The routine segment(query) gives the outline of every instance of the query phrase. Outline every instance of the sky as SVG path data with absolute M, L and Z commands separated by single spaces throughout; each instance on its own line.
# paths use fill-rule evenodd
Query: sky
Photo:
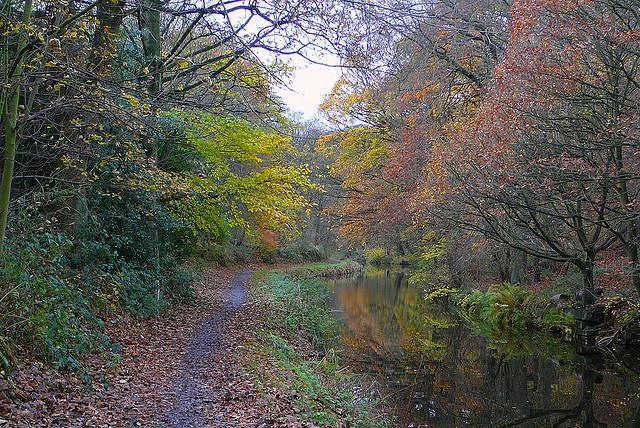
M 308 61 L 301 57 L 296 57 L 291 60 L 291 65 L 296 67 L 289 84 L 289 88 L 280 87 L 276 88 L 276 92 L 281 96 L 292 111 L 302 113 L 304 119 L 308 120 L 318 117 L 317 109 L 324 98 L 332 89 L 336 81 L 340 78 L 341 72 L 339 68 L 315 64 Z

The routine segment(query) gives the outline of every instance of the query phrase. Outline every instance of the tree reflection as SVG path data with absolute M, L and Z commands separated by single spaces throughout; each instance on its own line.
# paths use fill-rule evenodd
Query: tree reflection
M 637 376 L 624 377 L 611 374 L 606 368 L 553 343 L 553 339 L 539 336 L 517 337 L 514 332 L 484 338 L 445 307 L 425 302 L 419 288 L 407 286 L 406 275 L 382 270 L 357 279 L 333 282 L 336 304 L 343 322 L 342 337 L 348 361 L 359 371 L 376 373 L 385 386 L 386 401 L 395 408 L 399 426 L 426 424 L 439 427 L 467 426 L 542 427 L 558 426 L 609 427 L 638 426 Z

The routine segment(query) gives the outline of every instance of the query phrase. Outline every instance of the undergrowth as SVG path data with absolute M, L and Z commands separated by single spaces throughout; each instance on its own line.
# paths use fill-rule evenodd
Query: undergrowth
M 307 335 L 317 349 L 324 351 L 332 348 L 336 343 L 338 328 L 337 322 L 331 313 L 328 303 L 330 296 L 328 291 L 319 280 L 311 278 L 307 279 L 293 279 L 287 276 L 275 275 L 269 279 L 270 287 L 269 291 L 281 315 L 280 319 L 281 325 L 287 333 L 294 334 L 300 331 Z
M 302 264 L 287 268 L 279 271 L 282 275 L 288 278 L 293 279 L 326 278 L 344 277 L 361 273 L 363 269 L 362 265 L 352 260 L 349 259 L 340 261 L 331 261 Z
M 3 346 L 0 350 L 0 360 L 7 371 L 15 363 L 14 346 L 17 342 L 29 348 L 40 358 L 51 363 L 55 367 L 80 368 L 80 355 L 86 352 L 107 348 L 109 340 L 99 332 L 104 323 L 96 314 L 96 305 L 101 305 L 100 299 L 91 300 L 86 297 L 91 285 L 78 282 L 78 273 L 69 267 L 67 255 L 73 245 L 61 234 L 43 234 L 23 241 L 20 246 L 10 245 L 12 251 L 7 253 L 0 264 L 0 281 L 4 285 L 0 303 L 0 321 Z
M 384 266 L 392 264 L 394 259 L 392 255 L 388 254 L 384 248 L 380 247 L 375 247 L 368 249 L 363 253 L 367 263 L 376 266 Z
M 43 232 L 43 223 L 56 221 L 37 212 L 26 211 L 20 219 L 21 233 L 10 237 L 0 261 L 0 363 L 7 372 L 16 365 L 20 356 L 27 354 L 56 368 L 86 371 L 82 362 L 84 354 L 105 352 L 109 354 L 118 349 L 104 333 L 105 319 L 116 319 L 122 312 L 138 316 L 158 315 L 173 301 L 187 300 L 191 297 L 193 272 L 181 268 L 187 255 L 189 241 L 184 238 L 181 223 L 159 208 L 151 219 L 139 212 L 140 208 L 157 204 L 152 197 L 145 199 L 140 194 L 124 193 L 122 199 L 110 200 L 95 191 L 88 200 L 91 216 L 72 233 L 60 227 L 58 232 Z

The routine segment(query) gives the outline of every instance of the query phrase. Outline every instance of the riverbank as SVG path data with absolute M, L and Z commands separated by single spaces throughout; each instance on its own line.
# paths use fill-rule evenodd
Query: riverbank
M 634 353 L 637 348 L 639 327 L 637 303 L 632 299 L 613 294 L 599 297 L 594 304 L 586 306 L 581 302 L 572 300 L 568 294 L 539 295 L 523 286 L 506 283 L 492 286 L 485 291 L 475 290 L 464 292 L 457 290 L 442 289 L 436 290 L 427 295 L 427 299 L 444 297 L 452 301 L 456 309 L 475 332 L 499 348 L 504 348 L 506 343 L 510 345 L 509 353 L 516 352 L 519 347 L 526 353 L 531 346 L 526 344 L 533 342 L 538 348 L 542 343 L 553 344 L 553 353 L 565 348 L 580 353 L 601 353 L 610 357 L 615 355 L 620 356 L 626 353 Z M 518 341 L 506 339 L 515 337 L 523 338 Z M 540 340 L 541 337 L 547 338 L 555 340 Z
M 331 295 L 325 283 L 316 278 L 334 278 L 360 274 L 362 267 L 355 262 L 347 261 L 334 264 L 314 264 L 276 270 L 261 270 L 254 275 L 252 293 L 255 299 L 266 303 L 264 308 L 268 321 L 262 333 L 249 345 L 250 353 L 257 355 L 264 364 L 255 364 L 253 372 L 258 380 L 263 396 L 269 399 L 271 408 L 279 408 L 283 403 L 287 403 L 289 416 L 286 426 L 361 427 L 390 427 L 389 418 L 377 406 L 379 397 L 376 391 L 366 387 L 364 381 L 342 365 L 335 348 L 338 344 L 339 325 L 332 313 Z

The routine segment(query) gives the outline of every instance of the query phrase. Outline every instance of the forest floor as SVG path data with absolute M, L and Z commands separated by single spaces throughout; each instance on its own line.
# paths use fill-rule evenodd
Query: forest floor
M 200 280 L 195 285 L 195 297 L 189 304 L 173 306 L 160 317 L 148 319 L 124 319 L 112 326 L 109 337 L 122 346 L 121 361 L 109 364 L 97 356 L 90 364 L 94 380 L 88 383 L 75 373 L 55 371 L 35 362 L 25 362 L 8 377 L 8 382 L 0 383 L 0 427 L 153 427 L 164 428 L 313 426 L 296 418 L 293 398 L 257 380 L 258 373 L 273 372 L 269 358 L 254 355 L 246 345 L 256 341 L 265 330 L 269 317 L 264 304 L 247 293 L 247 284 L 251 273 L 250 268 L 205 268 Z

